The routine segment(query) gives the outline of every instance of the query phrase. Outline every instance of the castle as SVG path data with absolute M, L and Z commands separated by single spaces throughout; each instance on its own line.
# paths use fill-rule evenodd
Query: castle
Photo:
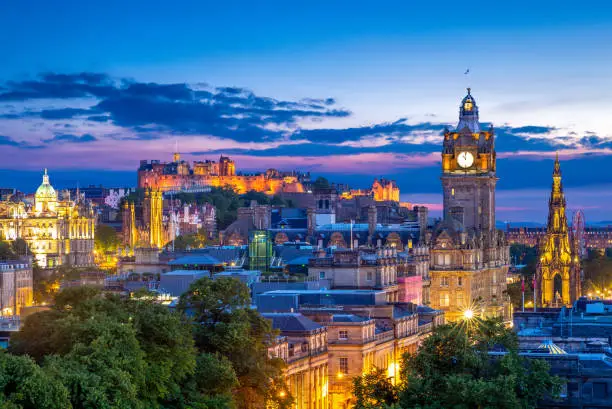
M 281 172 L 274 169 L 270 169 L 263 173 L 248 175 L 240 175 L 236 173 L 235 162 L 227 156 L 221 156 L 218 163 L 210 160 L 202 161 L 196 161 L 191 164 L 186 161 L 182 160 L 179 153 L 174 153 L 172 162 L 161 162 L 157 160 L 142 160 L 138 172 L 138 187 L 157 189 L 163 192 L 174 191 L 204 187 L 230 187 L 240 194 L 250 191 L 257 191 L 272 195 L 282 192 L 293 192 L 300 193 L 304 192 L 303 180 L 309 178 L 309 174 L 298 174 L 294 172 Z
M 9 199 L 0 203 L 0 240 L 13 241 L 20 238 L 25 240 L 37 264 L 43 268 L 51 268 L 62 265 L 68 265 L 80 267 L 94 265 L 94 250 L 95 216 L 93 208 L 90 203 L 86 203 L 77 196 L 76 200 L 71 200 L 67 192 L 60 197 L 51 184 L 46 168 L 41 183 L 35 194 L 33 206 L 23 201 L 16 202 Z

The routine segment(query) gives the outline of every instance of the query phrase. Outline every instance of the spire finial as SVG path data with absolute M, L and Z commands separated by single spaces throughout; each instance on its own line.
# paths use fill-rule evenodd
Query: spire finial
M 468 95 L 471 95 L 471 88 L 469 87 L 467 87 L 467 91 Z
M 557 150 L 555 157 L 554 168 L 554 174 L 556 175 L 560 175 L 560 168 L 559 155 Z

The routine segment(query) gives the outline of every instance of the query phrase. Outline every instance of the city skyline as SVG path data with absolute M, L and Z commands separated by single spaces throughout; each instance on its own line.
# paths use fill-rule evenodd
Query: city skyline
M 176 19 L 161 8 L 111 3 L 87 11 L 96 19 L 87 18 L 75 4 L 49 5 L 41 2 L 28 13 L 32 24 L 19 24 L 24 4 L 11 3 L 1 18 L 0 35 L 20 37 L 19 43 L 0 45 L 0 50 L 12 57 L 0 67 L 0 144 L 5 153 L 0 172 L 0 185 L 32 190 L 37 186 L 43 167 L 48 167 L 57 185 L 102 183 L 109 186 L 134 184 L 139 159 L 169 160 L 177 140 L 184 158 L 199 160 L 230 154 L 241 170 L 300 169 L 363 188 L 379 175 L 397 180 L 404 200 L 429 204 L 434 214 L 442 204 L 439 186 L 439 153 L 444 126 L 455 127 L 459 105 L 469 85 L 479 106 L 482 123 L 496 126 L 498 158 L 498 220 L 545 222 L 553 157 L 559 151 L 569 210 L 583 208 L 588 221 L 609 220 L 610 206 L 606 202 L 611 181 L 603 170 L 609 168 L 612 121 L 605 111 L 611 97 L 604 91 L 612 81 L 608 69 L 611 32 L 605 12 L 596 9 L 530 6 L 530 13 L 522 13 L 520 5 L 490 9 L 474 1 L 471 7 L 449 2 L 432 24 L 431 8 L 393 4 L 392 9 L 369 10 L 356 6 L 350 20 L 342 18 L 341 2 L 322 10 L 320 3 L 298 10 L 289 5 L 254 8 L 247 3 L 234 2 L 244 11 L 235 16 L 228 6 L 189 3 Z M 143 30 L 146 20 L 159 22 L 155 30 Z

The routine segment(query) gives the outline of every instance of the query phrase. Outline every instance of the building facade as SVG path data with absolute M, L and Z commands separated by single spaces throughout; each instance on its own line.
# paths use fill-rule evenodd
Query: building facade
M 457 321 L 468 311 L 488 316 L 500 316 L 507 320 L 511 319 L 511 306 L 506 293 L 506 276 L 509 265 L 509 249 L 503 233 L 495 228 L 495 187 L 497 182 L 496 167 L 495 135 L 492 127 L 486 130 L 481 129 L 476 102 L 468 87 L 468 93 L 461 102 L 459 120 L 455 131 L 445 131 L 442 153 L 443 220 L 435 225 L 428 238 L 430 245 L 430 301 L 433 308 L 443 310 L 448 321 Z
M 35 193 L 33 206 L 24 202 L 0 201 L 0 240 L 13 241 L 19 238 L 24 239 L 27 243 L 36 263 L 43 268 L 51 268 L 63 265 L 69 265 L 77 267 L 90 266 L 94 264 L 94 239 L 96 218 L 91 203 L 86 202 L 78 195 L 75 201 L 70 199 L 70 195 L 66 192 L 61 198 L 50 183 L 46 168 L 42 183 Z
M 235 162 L 228 157 L 221 156 L 219 162 L 209 160 L 201 162 L 196 161 L 192 163 L 182 160 L 179 153 L 174 153 L 172 162 L 160 162 L 159 160 L 141 161 L 138 171 L 138 187 L 158 189 L 163 192 L 170 191 L 177 191 L 204 186 L 217 187 L 229 187 L 241 194 L 252 190 L 269 194 L 274 194 L 282 192 L 305 192 L 301 180 L 310 178 L 308 174 L 299 174 L 295 172 L 280 172 L 274 169 L 270 169 L 263 173 L 248 175 L 240 175 L 236 173 Z
M 537 287 L 540 291 L 539 298 L 540 305 L 545 307 L 565 305 L 570 306 L 581 294 L 580 262 L 576 245 L 570 233 L 566 217 L 566 202 L 563 190 L 560 163 L 557 155 L 554 165 L 552 190 L 549 202 L 549 212 L 546 233 L 539 241 L 539 260 L 536 271 Z
M 33 302 L 33 275 L 32 266 L 30 260 L 17 260 L 0 262 L 0 317 L 20 315 L 23 308 L 31 306 Z

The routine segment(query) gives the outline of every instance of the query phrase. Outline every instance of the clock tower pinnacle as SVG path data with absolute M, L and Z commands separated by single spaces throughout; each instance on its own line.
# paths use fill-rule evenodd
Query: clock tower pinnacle
M 451 217 L 451 209 L 459 207 L 463 209 L 463 217 L 461 221 L 466 228 L 491 231 L 495 229 L 495 187 L 497 179 L 496 174 L 496 158 L 494 142 L 494 131 L 492 127 L 483 131 L 479 122 L 479 109 L 469 87 L 466 96 L 462 99 L 459 111 L 459 122 L 454 131 L 445 130 L 442 154 L 442 178 L 444 201 L 444 218 Z

